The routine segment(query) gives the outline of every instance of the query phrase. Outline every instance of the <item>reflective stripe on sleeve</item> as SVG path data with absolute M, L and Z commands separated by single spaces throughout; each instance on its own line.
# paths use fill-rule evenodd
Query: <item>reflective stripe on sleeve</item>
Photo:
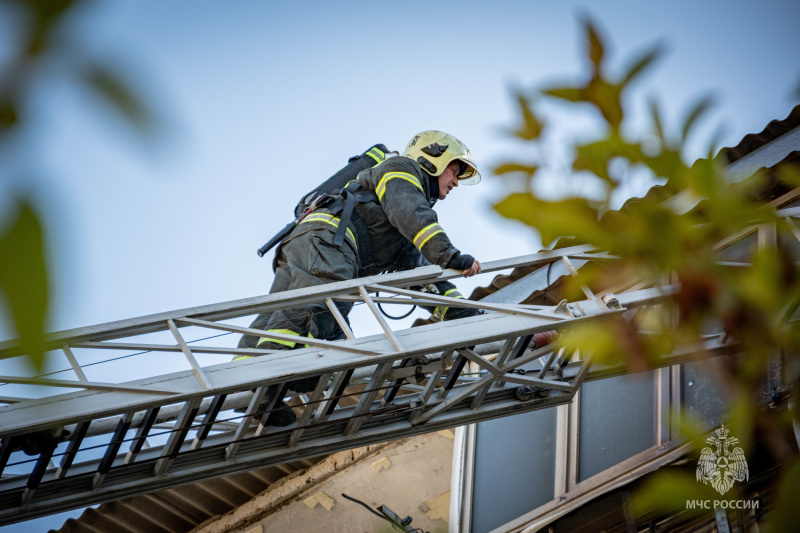
M 413 241 L 414 246 L 418 248 L 421 252 L 423 246 L 427 243 L 430 238 L 439 233 L 443 232 L 442 227 L 438 223 L 434 223 L 427 226 L 421 230 L 414 236 Z
M 433 315 L 441 320 L 444 320 L 446 314 L 449 309 L 449 307 L 440 308 L 442 307 L 435 307 Z M 464 299 L 464 297 L 459 293 L 457 289 L 453 288 L 445 292 L 443 296 L 450 296 L 454 298 Z
M 324 222 L 338 228 L 340 220 L 339 217 L 324 213 L 312 213 L 305 217 L 300 223 L 300 224 L 308 222 Z M 355 236 L 349 227 L 348 229 L 347 227 L 346 234 L 353 244 L 358 251 L 358 245 Z
M 385 189 L 388 182 L 393 179 L 398 178 L 408 181 L 425 193 L 424 190 L 417 177 L 416 177 L 411 174 L 403 172 L 388 172 L 380 180 L 376 188 L 376 193 L 380 202 L 385 194 Z
M 288 346 L 290 348 L 294 348 L 298 344 L 294 342 L 266 337 L 262 337 L 258 342 L 256 346 L 257 347 L 264 343 L 269 342 L 273 343 Z M 291 330 L 285 329 L 272 329 L 267 331 L 267 333 L 271 332 L 286 335 L 290 335 L 299 336 L 299 334 Z

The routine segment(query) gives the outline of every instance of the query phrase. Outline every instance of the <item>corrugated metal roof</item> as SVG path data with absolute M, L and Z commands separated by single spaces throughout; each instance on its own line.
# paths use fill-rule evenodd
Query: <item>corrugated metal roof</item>
M 303 460 L 229 476 L 181 486 L 170 489 L 102 504 L 95 509 L 87 508 L 79 518 L 67 520 L 57 533 L 109 533 L 113 532 L 146 533 L 186 533 L 211 518 L 229 511 L 245 503 L 288 475 L 307 469 L 322 458 Z
M 794 107 L 787 117 L 782 120 L 773 120 L 759 133 L 748 134 L 735 147 L 725 148 L 722 149 L 730 164 L 751 153 L 795 128 L 800 126 L 800 105 Z

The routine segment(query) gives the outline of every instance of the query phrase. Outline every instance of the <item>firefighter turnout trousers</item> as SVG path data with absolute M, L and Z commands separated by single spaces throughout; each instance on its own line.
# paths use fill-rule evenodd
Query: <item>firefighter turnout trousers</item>
M 270 293 L 309 287 L 358 277 L 358 259 L 352 247 L 347 242 L 337 249 L 333 243 L 335 228 L 304 228 L 301 224 L 297 235 L 290 235 L 277 251 L 275 263 L 275 276 Z M 243 349 L 254 348 L 276 350 L 300 348 L 305 346 L 303 338 L 331 339 L 344 338 L 341 329 L 324 303 L 316 303 L 300 307 L 282 309 L 259 314 L 250 327 L 276 333 L 298 337 L 296 342 L 286 340 L 246 335 L 241 338 L 238 347 Z M 352 307 L 352 303 L 336 302 L 340 311 L 345 318 Z M 234 360 L 251 357 L 244 352 Z M 307 378 L 315 383 L 317 378 Z M 297 392 L 307 392 L 293 388 Z M 309 386 L 300 386 L 305 390 Z

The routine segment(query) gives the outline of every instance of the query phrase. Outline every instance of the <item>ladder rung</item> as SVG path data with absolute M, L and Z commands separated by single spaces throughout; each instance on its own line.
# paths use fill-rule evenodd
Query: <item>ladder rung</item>
M 98 468 L 98 472 L 104 474 L 109 471 L 118 452 L 124 440 L 126 434 L 130 427 L 134 413 L 126 413 L 119 421 L 116 429 L 103 457 Z
M 455 360 L 449 372 L 448 373 L 439 395 L 440 398 L 445 398 L 450 390 L 452 389 L 461 373 L 467 361 L 465 357 L 461 355 L 458 355 Z
M 70 442 L 58 468 L 54 476 L 54 479 L 60 479 L 66 476 L 67 471 L 71 466 L 79 450 L 83 440 L 91 424 L 91 421 L 84 421 L 77 424 L 75 429 L 70 438 Z
M 392 384 L 390 388 L 386 392 L 382 400 L 382 405 L 388 404 L 392 402 L 399 391 L 401 386 L 406 379 L 401 377 L 395 379 Z M 406 358 L 401 361 L 400 368 L 405 368 L 413 360 L 410 358 Z
M 351 419 L 348 423 L 344 431 L 344 435 L 352 435 L 358 432 L 362 424 L 363 424 L 375 398 L 380 390 L 380 386 L 382 385 L 392 368 L 392 360 L 378 365 L 373 374 L 352 415 Z
M 312 393 L 304 410 L 300 418 L 297 422 L 297 428 L 291 435 L 288 442 L 289 447 L 295 446 L 303 433 L 316 408 L 321 408 L 321 405 L 318 403 L 324 392 L 330 378 L 331 374 L 326 374 L 320 377 L 315 389 Z
M 41 452 L 35 466 L 26 483 L 26 488 L 23 492 L 22 497 L 22 504 L 24 505 L 30 502 L 34 492 L 38 487 L 42 479 L 50 464 L 53 455 L 58 444 L 58 438 L 63 432 L 63 427 L 54 432 L 52 439 L 48 444 L 46 449 Z
M 272 412 L 279 403 L 281 403 L 288 392 L 289 388 L 289 383 L 284 383 L 273 387 L 274 387 L 275 394 L 268 400 L 258 426 L 255 432 L 255 436 L 259 436 L 263 434 L 268 426 L 268 420 Z
M 4 437 L 0 446 L 0 478 L 4 470 L 13 451 L 14 443 L 14 437 Z
M 134 438 L 124 460 L 124 464 L 129 464 L 133 462 L 141 450 L 145 443 L 148 435 L 157 418 L 160 408 L 157 406 L 146 411 L 144 416 L 137 430 L 136 436 Z
M 248 406 L 245 414 L 242 418 L 234 434 L 233 442 L 226 447 L 225 454 L 225 459 L 230 460 L 235 456 L 242 441 L 249 427 L 251 418 L 255 415 L 259 407 L 263 401 L 265 395 L 269 387 L 258 387 L 252 397 Z
M 182 445 L 186 438 L 199 409 L 203 398 L 193 398 L 185 403 L 178 418 L 174 424 L 177 429 L 173 430 L 162 450 L 162 454 L 156 463 L 154 470 L 154 475 L 158 476 L 166 472 L 175 458 L 179 453 Z
M 214 398 L 206 414 L 191 446 L 191 450 L 199 449 L 211 430 L 213 424 L 216 419 L 227 396 L 227 394 L 222 394 L 215 397 Z
M 352 370 L 337 372 L 333 380 L 324 396 L 325 400 L 320 405 L 313 418 L 314 424 L 326 421 L 335 408 L 345 390 L 354 371 Z

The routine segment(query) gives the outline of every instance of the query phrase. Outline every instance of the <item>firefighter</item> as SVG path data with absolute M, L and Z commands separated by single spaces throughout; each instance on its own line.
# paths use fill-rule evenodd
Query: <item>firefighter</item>
M 274 265 L 275 277 L 270 293 L 295 289 L 432 264 L 459 270 L 466 278 L 481 272 L 480 262 L 472 256 L 462 253 L 453 245 L 439 222 L 433 207 L 437 200 L 444 200 L 457 186 L 476 184 L 482 179 L 468 147 L 454 136 L 440 131 L 428 130 L 415 135 L 409 142 L 401 157 L 390 157 L 374 167 L 362 171 L 344 188 L 340 197 L 307 215 L 287 236 L 276 251 Z M 252 328 L 297 337 L 297 341 L 243 335 L 239 348 L 292 349 L 304 346 L 303 337 L 332 340 L 344 338 L 343 332 L 323 302 L 298 308 L 284 309 L 260 314 L 252 324 Z M 477 310 L 439 307 L 433 310 L 434 319 L 445 320 L 475 315 Z M 290 425 L 294 420 L 294 413 L 282 403 L 267 422 L 271 425 Z M 308 392 L 316 386 L 317 376 L 289 382 L 288 388 L 296 392 Z M 438 282 L 435 291 L 450 297 L 462 297 L 451 282 Z M 352 304 L 340 302 L 336 304 L 346 318 Z M 242 354 L 233 360 L 252 357 Z

